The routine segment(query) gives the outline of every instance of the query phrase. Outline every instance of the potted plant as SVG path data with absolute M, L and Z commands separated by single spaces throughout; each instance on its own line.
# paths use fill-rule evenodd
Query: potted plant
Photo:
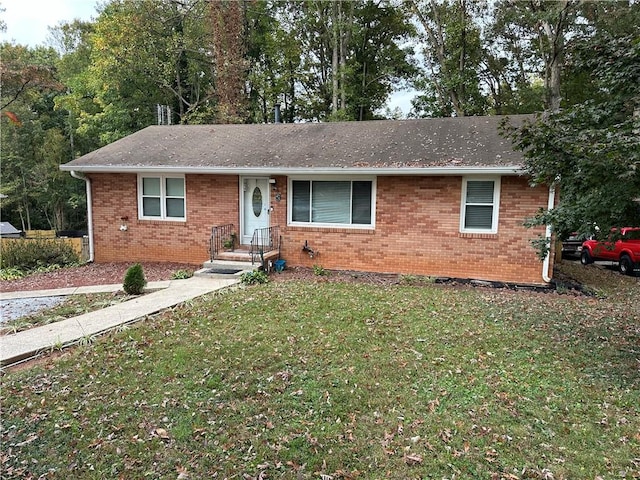
M 236 239 L 236 235 L 235 233 L 231 233 L 229 237 L 226 238 L 223 242 L 223 246 L 226 251 L 233 251 L 235 246 Z

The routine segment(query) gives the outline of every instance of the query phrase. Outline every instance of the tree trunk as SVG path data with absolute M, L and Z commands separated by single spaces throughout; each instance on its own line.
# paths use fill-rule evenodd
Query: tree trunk
M 541 26 L 548 43 L 548 53 L 545 59 L 545 75 L 546 107 L 550 110 L 555 112 L 560 110 L 561 102 L 561 75 L 564 62 L 564 56 L 565 40 L 564 36 L 570 7 L 572 6 L 571 0 L 563 0 L 559 4 L 560 8 L 557 19 L 557 23 L 553 25 L 550 20 L 545 19 L 541 21 Z
M 246 33 L 245 29 L 244 12 L 238 2 L 211 2 L 209 6 L 209 13 L 212 25 L 212 43 L 214 54 L 215 76 L 215 83 L 217 102 L 216 123 L 242 123 L 246 115 L 246 98 L 245 83 L 247 75 L 247 69 L 245 37 Z
M 22 180 L 22 188 L 23 186 L 21 197 L 22 197 L 21 202 L 26 216 L 27 226 L 27 230 L 31 230 L 30 212 L 29 207 L 29 201 L 27 193 L 26 177 L 25 176 L 24 169 L 21 168 Z M 23 231 L 24 229 L 24 221 L 23 223 Z M 22 218 L 22 212 L 21 215 Z
M 338 40 L 339 32 L 337 8 L 337 2 L 333 4 L 332 19 L 332 114 L 336 115 L 338 108 L 338 96 L 339 82 L 338 78 L 339 50 L 339 42 Z
M 431 26 L 428 18 L 420 9 L 414 0 L 411 0 L 411 9 L 418 19 L 424 29 L 428 39 L 431 43 L 434 54 L 440 69 L 440 73 L 443 78 L 449 77 L 450 73 L 446 63 L 445 38 L 443 29 L 444 25 L 442 20 L 439 16 L 437 3 L 433 0 L 430 0 L 431 11 L 433 18 L 434 27 Z M 458 116 L 464 116 L 465 113 L 461 103 L 461 99 L 459 94 L 455 87 L 446 87 L 436 80 L 436 76 L 432 65 L 433 83 L 443 104 L 447 98 L 451 103 L 451 105 Z
M 25 220 L 23 214 L 22 208 L 20 207 L 19 206 L 18 211 L 20 217 L 22 229 L 23 232 L 26 232 Z
M 466 5 L 465 0 L 460 0 L 461 16 L 462 31 L 461 36 L 461 46 L 458 63 L 459 72 L 461 72 L 463 76 L 466 68 L 466 38 L 467 24 Z M 466 97 L 465 83 L 463 78 L 456 90 L 458 90 L 457 101 L 454 105 L 458 116 L 465 116 L 466 113 L 464 108 L 460 101 L 461 98 L 463 102 Z
M 351 32 L 351 25 L 353 16 L 354 2 L 349 2 L 350 9 L 347 17 L 345 20 L 342 9 L 342 0 L 339 2 L 339 14 L 341 31 L 340 40 L 340 87 L 341 85 L 340 95 L 341 99 L 340 104 L 342 109 L 347 109 L 346 100 L 346 66 L 348 46 L 350 42 Z

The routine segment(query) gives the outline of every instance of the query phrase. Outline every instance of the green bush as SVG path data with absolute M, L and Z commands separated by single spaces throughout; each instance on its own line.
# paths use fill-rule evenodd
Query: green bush
M 20 269 L 16 267 L 9 267 L 0 269 L 0 280 L 4 280 L 7 281 L 22 278 L 25 276 L 25 273 Z
M 145 286 L 147 282 L 144 276 L 143 269 L 139 262 L 129 267 L 125 275 L 123 283 L 123 288 L 126 293 L 132 295 L 138 295 L 142 294 Z
M 171 276 L 171 280 L 187 279 L 192 277 L 194 273 L 190 270 L 178 270 L 174 272 L 173 272 Z
M 14 240 L 6 240 L 1 243 L 0 268 L 4 269 L 14 267 L 24 271 L 30 271 L 42 267 L 46 267 L 56 264 L 60 266 L 67 266 L 77 264 L 81 261 L 78 255 L 70 244 L 60 240 L 50 239 L 16 239 Z
M 268 282 L 268 275 L 264 271 L 254 270 L 254 271 L 242 273 L 240 277 L 242 283 L 250 285 L 253 284 L 262 284 Z

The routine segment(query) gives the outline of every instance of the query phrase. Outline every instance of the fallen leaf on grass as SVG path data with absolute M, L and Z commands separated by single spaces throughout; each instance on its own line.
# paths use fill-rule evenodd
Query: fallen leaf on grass
M 161 428 L 156 428 L 152 433 L 152 435 L 154 435 L 158 437 L 163 440 L 169 440 L 170 438 L 168 433 L 165 429 Z
M 423 462 L 423 458 L 421 455 L 417 454 L 408 454 L 410 455 L 405 455 L 404 458 L 405 462 L 409 465 L 415 465 L 419 464 Z
M 24 441 L 14 445 L 16 447 L 22 447 L 34 441 L 40 437 L 36 436 L 38 435 L 32 434 Z
M 186 468 L 181 466 L 177 466 L 176 468 L 177 474 L 178 472 L 177 480 L 186 480 L 190 478 L 190 476 Z

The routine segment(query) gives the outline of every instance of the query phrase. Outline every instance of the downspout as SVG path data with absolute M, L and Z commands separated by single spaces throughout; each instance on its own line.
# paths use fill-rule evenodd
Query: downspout
M 550 243 L 552 234 L 552 229 L 549 223 L 546 227 L 545 238 L 549 246 L 549 250 L 543 262 L 542 279 L 543 277 L 544 282 L 548 283 L 551 281 L 551 277 L 549 274 L 551 247 Z M 552 210 L 555 205 L 555 183 L 549 187 L 548 205 L 547 209 Z
M 92 206 L 92 199 L 91 182 L 89 178 L 82 174 L 72 170 L 70 173 L 72 177 L 85 181 L 86 187 L 87 211 L 88 236 L 89 240 L 89 256 L 88 263 L 92 263 L 94 260 L 94 242 L 93 229 Z

